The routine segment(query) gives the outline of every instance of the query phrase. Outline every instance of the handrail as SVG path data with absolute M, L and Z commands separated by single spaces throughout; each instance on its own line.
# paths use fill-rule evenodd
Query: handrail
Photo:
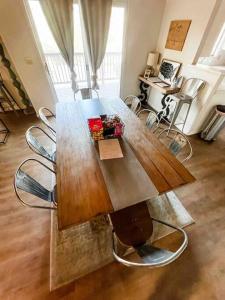
M 53 53 L 45 53 L 46 60 L 51 77 L 54 84 L 66 83 L 70 83 L 71 81 L 70 71 L 60 53 L 56 53 L 52 52 Z M 107 52 L 104 58 L 101 66 L 98 71 L 98 78 L 100 81 L 109 80 L 120 79 L 120 70 L 119 66 L 121 65 L 121 60 L 122 54 L 119 52 Z M 74 52 L 74 68 L 77 75 L 77 82 L 86 82 L 86 66 L 85 57 L 84 53 L 80 52 Z

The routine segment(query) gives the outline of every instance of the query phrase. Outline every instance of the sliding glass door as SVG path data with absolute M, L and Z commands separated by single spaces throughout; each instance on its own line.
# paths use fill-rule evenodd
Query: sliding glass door
M 64 61 L 56 44 L 47 23 L 38 0 L 29 0 L 29 4 L 34 24 L 41 46 L 41 51 L 43 52 L 46 64 L 56 91 L 57 96 L 59 101 L 74 101 L 74 96 L 71 87 L 71 82 L 69 69 Z M 120 81 L 122 58 L 123 32 L 124 30 L 124 15 L 125 7 L 113 5 L 110 23 L 109 33 L 106 52 L 103 62 L 98 72 L 99 84 L 100 88 L 99 93 L 101 97 L 118 97 L 120 89 Z M 86 58 L 83 40 L 79 6 L 75 2 L 74 7 L 74 51 L 75 71 L 77 75 L 77 81 L 80 88 L 89 86 L 91 85 L 90 78 L 91 78 L 90 69 Z M 78 93 L 75 98 L 78 99 L 80 95 Z

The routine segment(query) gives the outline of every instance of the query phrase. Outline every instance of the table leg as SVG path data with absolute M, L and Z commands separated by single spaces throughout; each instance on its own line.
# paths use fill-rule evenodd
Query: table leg
M 169 133 L 175 122 L 180 110 L 179 107 L 179 103 L 176 102 L 176 104 L 173 112 L 171 121 L 169 127 L 168 133 Z
M 142 202 L 137 204 L 123 209 L 110 214 L 110 218 L 115 232 L 120 241 L 124 244 L 128 246 L 133 246 L 133 247 L 144 244 L 151 236 L 153 231 L 153 226 L 151 217 L 149 212 L 148 207 L 146 202 Z
M 160 121 L 161 121 L 164 114 L 164 110 L 166 109 L 168 104 L 167 104 L 166 100 L 167 96 L 166 94 L 164 95 L 163 96 L 161 100 L 162 108 L 158 113 L 157 115 L 159 120 Z
M 186 123 L 187 117 L 188 117 L 191 106 L 191 103 L 186 103 L 189 105 L 188 109 L 186 113 L 185 119 L 182 127 L 182 133 L 183 131 Z
M 148 95 L 149 85 L 141 81 L 140 80 L 140 84 L 139 86 L 141 93 L 142 94 L 138 95 L 139 100 L 140 99 L 142 106 L 142 107 L 147 108 L 149 108 L 148 101 L 147 103 L 148 97 Z
M 162 109 L 158 112 L 157 116 L 158 116 L 160 122 L 163 119 L 167 121 L 168 122 L 170 122 L 168 118 L 168 117 L 170 114 L 170 104 L 172 100 L 171 99 L 168 94 L 167 96 L 166 94 L 164 95 L 163 96 L 163 97 L 161 101 L 162 105 Z

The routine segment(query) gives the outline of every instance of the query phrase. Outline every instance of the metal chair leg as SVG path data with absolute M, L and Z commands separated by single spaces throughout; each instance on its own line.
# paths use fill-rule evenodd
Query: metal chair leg
M 182 131 L 183 132 L 186 122 L 187 118 L 188 117 L 191 106 L 191 103 L 186 103 L 189 105 L 185 118 L 182 128 L 181 132 Z
M 157 114 L 159 120 L 159 124 L 163 118 L 164 120 L 164 117 L 167 117 L 167 112 L 166 114 L 167 109 L 169 106 L 171 102 L 171 97 L 170 99 L 169 95 L 164 95 L 161 101 L 163 104 L 164 102 L 162 110 Z M 169 98 L 168 101 L 166 101 L 167 97 Z
M 171 120 L 168 132 L 169 133 L 172 127 L 175 123 L 178 116 L 180 112 L 182 105 L 181 101 L 177 102 L 176 101 L 176 105 L 172 116 L 172 120 Z

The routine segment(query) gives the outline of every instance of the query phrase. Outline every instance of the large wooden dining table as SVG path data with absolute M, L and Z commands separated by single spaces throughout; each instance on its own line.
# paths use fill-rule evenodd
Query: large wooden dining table
M 78 101 L 71 103 L 58 103 L 56 111 L 56 130 L 57 148 L 56 152 L 57 178 L 58 223 L 59 230 L 63 230 L 73 225 L 77 225 L 87 221 L 99 215 L 111 213 L 120 209 L 120 203 L 117 203 L 111 199 L 105 175 L 101 166 L 95 144 L 91 139 L 88 128 L 87 119 L 102 114 L 117 114 L 121 119 L 125 125 L 124 135 L 123 138 L 129 150 L 143 169 L 153 187 L 154 192 L 161 194 L 175 189 L 180 186 L 195 181 L 194 177 L 159 140 L 124 103 L 121 99 L 103 99 L 95 99 Z M 126 203 L 123 203 L 123 208 L 134 206 L 134 202 L 129 202 L 129 198 Z M 136 180 L 139 181 L 143 179 L 137 176 Z M 141 202 L 146 199 L 140 199 Z

